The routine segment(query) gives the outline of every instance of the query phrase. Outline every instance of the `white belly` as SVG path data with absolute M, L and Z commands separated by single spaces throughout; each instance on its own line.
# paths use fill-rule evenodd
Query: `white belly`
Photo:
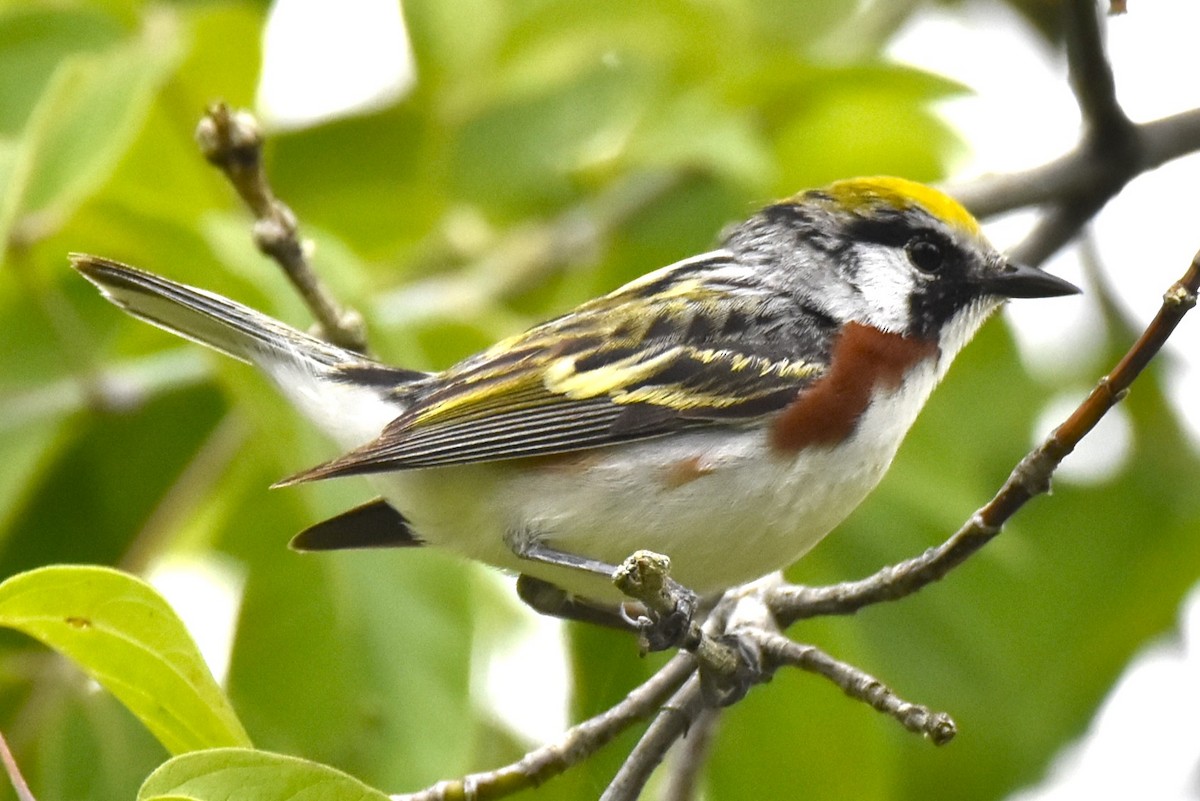
M 915 371 L 896 392 L 875 398 L 850 440 L 836 448 L 808 448 L 790 455 L 770 451 L 763 431 L 698 431 L 618 447 L 584 451 L 566 458 L 516 463 L 495 463 L 391 473 L 372 477 L 377 489 L 410 520 L 417 534 L 427 542 L 477 560 L 539 577 L 586 597 L 614 602 L 620 596 L 606 580 L 516 559 L 509 545 L 514 537 L 536 537 L 556 549 L 614 564 L 641 548 L 669 555 L 674 579 L 703 594 L 742 583 L 793 563 L 843 520 L 879 482 L 936 380 L 932 368 Z

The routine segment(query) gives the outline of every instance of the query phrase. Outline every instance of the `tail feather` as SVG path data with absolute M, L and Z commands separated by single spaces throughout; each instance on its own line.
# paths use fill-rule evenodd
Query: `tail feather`
M 355 448 L 374 438 L 381 429 L 404 410 L 403 388 L 426 377 L 424 373 L 390 367 L 308 335 L 256 311 L 215 294 L 187 286 L 105 258 L 81 254 L 71 254 L 71 265 L 100 289 L 104 296 L 131 315 L 178 335 L 259 367 L 300 411 L 345 448 Z
M 70 254 L 71 265 L 98 288 L 106 298 L 132 315 L 180 336 L 215 349 L 241 361 L 258 364 L 289 354 L 329 367 L 358 363 L 373 364 L 369 359 L 306 334 L 247 307 L 206 291 L 183 285 L 109 259 L 85 254 Z

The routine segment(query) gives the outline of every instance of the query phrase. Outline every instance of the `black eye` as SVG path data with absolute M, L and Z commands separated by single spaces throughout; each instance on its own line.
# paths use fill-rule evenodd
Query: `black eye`
M 945 247 L 940 243 L 923 236 L 918 236 L 909 241 L 906 247 L 906 252 L 913 265 L 923 272 L 936 273 L 943 267 L 946 260 Z

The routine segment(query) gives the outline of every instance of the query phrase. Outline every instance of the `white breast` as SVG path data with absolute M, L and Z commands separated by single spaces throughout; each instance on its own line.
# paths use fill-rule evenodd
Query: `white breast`
M 840 523 L 879 482 L 938 378 L 935 365 L 926 363 L 912 371 L 895 391 L 876 395 L 849 440 L 836 448 L 810 447 L 788 456 L 771 451 L 763 430 L 691 432 L 612 448 L 581 452 L 568 458 L 521 463 L 500 463 L 411 471 L 373 477 L 377 487 L 410 521 L 419 535 L 428 542 L 501 567 L 538 576 L 587 597 L 615 602 L 620 597 L 606 581 L 516 560 L 508 544 L 514 536 L 538 537 L 557 549 L 617 564 L 639 548 L 669 554 L 674 578 L 702 594 L 747 581 L 793 563 Z

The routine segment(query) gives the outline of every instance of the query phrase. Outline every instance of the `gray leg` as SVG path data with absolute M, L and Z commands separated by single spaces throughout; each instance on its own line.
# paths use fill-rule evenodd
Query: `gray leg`
M 639 634 L 643 649 L 650 651 L 664 650 L 683 645 L 698 606 L 698 599 L 695 593 L 668 579 L 673 587 L 673 596 L 679 600 L 674 610 L 667 614 L 648 613 L 638 617 L 633 623 Z M 560 551 L 528 537 L 512 539 L 511 546 L 515 554 L 520 558 L 539 563 L 578 570 L 612 579 L 617 570 L 617 566 L 587 557 Z
M 562 619 L 599 625 L 632 633 L 638 631 L 634 619 L 619 606 L 606 605 L 574 597 L 556 585 L 522 573 L 517 579 L 517 592 L 522 601 L 537 612 Z
M 611 579 L 618 566 L 556 549 L 528 537 L 511 540 L 510 547 L 517 556 L 528 561 L 573 569 Z

